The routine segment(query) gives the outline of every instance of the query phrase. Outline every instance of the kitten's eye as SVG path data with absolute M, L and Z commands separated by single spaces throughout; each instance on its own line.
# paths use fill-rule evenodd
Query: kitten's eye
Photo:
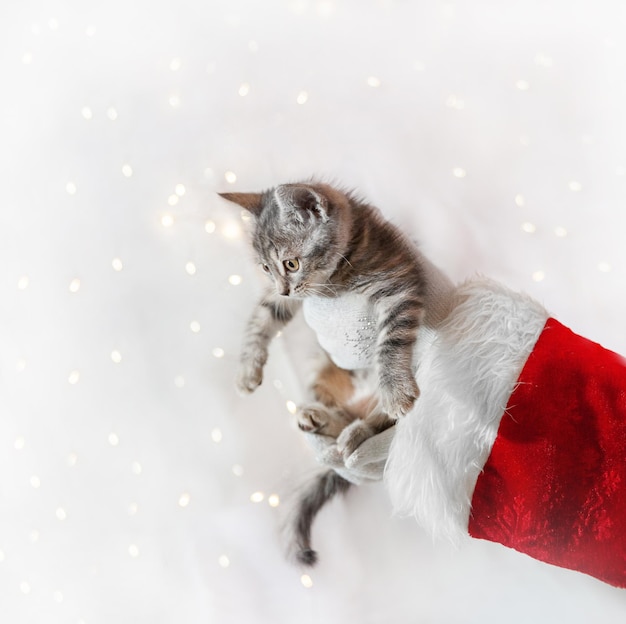
M 264 264 L 260 265 L 265 273 L 270 273 L 270 269 L 268 265 Z
M 284 265 L 287 271 L 292 272 L 296 272 L 299 268 L 299 262 L 298 260 L 294 258 L 295 259 L 289 259 L 284 261 Z

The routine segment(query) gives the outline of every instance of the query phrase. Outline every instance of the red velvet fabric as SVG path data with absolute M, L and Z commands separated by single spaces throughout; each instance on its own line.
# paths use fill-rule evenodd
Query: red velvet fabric
M 545 562 L 586 573 L 618 587 L 626 587 L 626 359 L 572 332 L 554 319 L 549 319 L 522 371 L 519 382 L 511 396 L 490 456 L 478 480 L 473 497 L 469 531 L 471 536 L 500 543 Z

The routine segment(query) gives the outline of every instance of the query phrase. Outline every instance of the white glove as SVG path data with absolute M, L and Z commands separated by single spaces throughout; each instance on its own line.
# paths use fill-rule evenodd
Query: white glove
M 304 433 L 305 439 L 314 452 L 316 460 L 321 464 L 335 470 L 342 477 L 355 485 L 382 480 L 385 466 L 389 452 L 391 442 L 395 433 L 395 426 L 392 426 L 381 433 L 368 438 L 349 455 L 344 459 L 343 455 L 337 445 L 337 440 L 331 437 L 313 433 Z

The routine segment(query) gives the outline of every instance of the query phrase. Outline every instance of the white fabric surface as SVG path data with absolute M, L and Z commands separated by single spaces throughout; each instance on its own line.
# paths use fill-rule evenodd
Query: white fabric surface
M 241 233 L 247 224 L 215 192 L 257 189 L 318 174 L 357 188 L 421 244 L 423 251 L 457 282 L 478 271 L 534 296 L 574 330 L 626 354 L 625 302 L 626 97 L 626 8 L 620 0 L 541 2 L 354 0 L 76 2 L 32 0 L 4 2 L 0 8 L 1 141 L 0 272 L 0 606 L 3 623 L 225 623 L 534 622 L 624 622 L 626 594 L 586 577 L 544 565 L 495 545 L 472 541 L 457 550 L 433 543 L 412 521 L 390 518 L 390 504 L 381 484 L 356 488 L 322 512 L 313 531 L 322 562 L 307 578 L 283 560 L 278 526 L 291 486 L 317 465 L 290 412 L 302 396 L 311 336 L 300 317 L 272 346 L 264 385 L 248 399 L 238 398 L 233 385 L 242 330 L 265 276 L 258 274 Z

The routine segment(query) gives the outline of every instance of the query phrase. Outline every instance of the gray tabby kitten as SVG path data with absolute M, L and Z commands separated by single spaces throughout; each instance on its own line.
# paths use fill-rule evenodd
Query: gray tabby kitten
M 270 341 L 292 318 L 307 297 L 337 297 L 347 293 L 358 293 L 367 299 L 374 313 L 376 336 L 373 367 L 365 371 L 342 371 L 330 361 L 321 369 L 313 388 L 314 402 L 301 408 L 297 419 L 302 430 L 339 438 L 338 445 L 346 458 L 368 437 L 382 431 L 410 410 L 419 395 L 413 368 L 413 349 L 423 316 L 426 284 L 419 253 L 398 228 L 384 219 L 377 209 L 352 195 L 325 184 L 313 182 L 281 185 L 261 193 L 223 193 L 222 197 L 248 210 L 253 216 L 252 246 L 259 262 L 274 284 L 262 297 L 254 309 L 246 330 L 237 385 L 243 393 L 251 393 L 261 384 Z M 310 529 L 316 513 L 334 495 L 347 489 L 351 484 L 331 470 L 315 480 L 301 498 L 296 516 L 295 529 L 299 562 L 315 564 L 317 554 L 310 548 Z M 375 378 L 374 395 L 355 398 L 355 389 L 365 376 Z M 341 436 L 341 431 L 350 423 L 348 435 Z

